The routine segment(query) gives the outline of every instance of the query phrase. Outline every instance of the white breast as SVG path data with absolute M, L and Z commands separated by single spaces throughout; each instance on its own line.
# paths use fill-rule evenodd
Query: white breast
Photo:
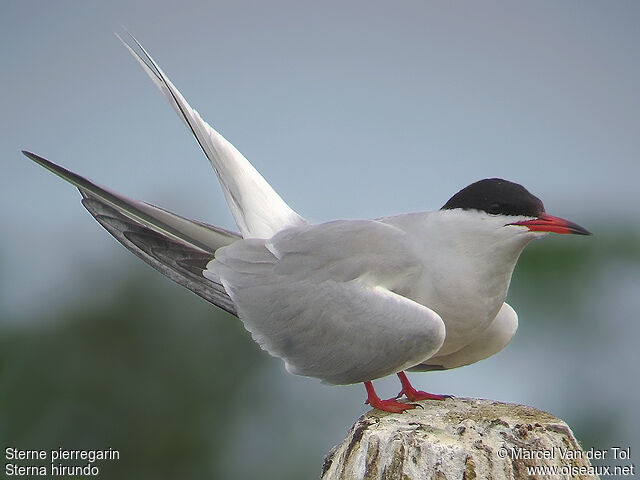
M 389 223 L 408 232 L 419 245 L 423 266 L 420 278 L 400 293 L 436 311 L 441 317 L 446 327 L 446 340 L 437 355 L 446 355 L 458 350 L 471 342 L 490 325 L 504 303 L 516 261 L 526 244 L 535 237 L 504 226 L 504 221 L 499 218 L 469 211 L 451 210 L 404 215 L 382 219 L 385 223 Z

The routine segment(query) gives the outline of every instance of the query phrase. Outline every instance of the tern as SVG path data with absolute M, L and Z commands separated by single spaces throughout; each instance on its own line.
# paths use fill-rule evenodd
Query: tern
M 117 241 L 161 273 L 238 318 L 263 350 L 282 360 L 289 373 L 318 378 L 329 384 L 365 383 L 368 405 L 385 411 L 402 412 L 417 405 L 398 401 L 403 394 L 410 402 L 448 397 L 415 390 L 404 372 L 452 369 L 471 364 L 497 353 L 510 342 L 518 326 L 518 315 L 505 301 L 514 266 L 527 243 L 549 233 L 590 235 L 586 228 L 546 213 L 542 202 L 521 185 L 497 178 L 483 179 L 460 190 L 438 210 L 366 220 L 338 220 L 313 225 L 292 210 L 238 150 L 199 116 L 142 46 L 132 35 L 129 43 L 120 38 L 192 132 L 217 175 L 239 233 L 189 219 L 150 204 L 125 197 L 28 151 L 24 155 L 79 188 L 85 208 Z M 398 396 L 384 401 L 376 394 L 371 381 L 397 373 L 403 388 Z

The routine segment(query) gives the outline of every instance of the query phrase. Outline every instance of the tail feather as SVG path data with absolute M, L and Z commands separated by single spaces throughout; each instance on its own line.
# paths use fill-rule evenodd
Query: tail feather
M 290 208 L 260 174 L 236 148 L 201 118 L 197 111 L 192 108 L 156 63 L 138 41 L 130 35 L 133 46 L 118 37 L 142 67 L 191 131 L 211 163 L 218 177 L 231 212 L 244 238 L 251 237 L 269 238 L 280 230 L 289 226 L 305 223 L 305 220 Z

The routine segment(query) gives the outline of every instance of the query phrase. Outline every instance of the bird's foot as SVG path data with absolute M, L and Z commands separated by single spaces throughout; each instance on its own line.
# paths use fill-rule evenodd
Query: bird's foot
M 416 404 L 398 402 L 395 398 L 393 399 L 383 400 L 379 398 L 374 389 L 371 381 L 364 382 L 367 393 L 367 400 L 364 402 L 374 408 L 392 413 L 401 413 L 408 410 L 421 406 Z
M 417 390 L 412 386 L 404 372 L 400 372 L 397 374 L 402 384 L 402 389 L 395 399 L 399 398 L 404 394 L 410 401 L 431 400 L 443 400 L 447 398 L 451 398 L 451 395 L 445 395 L 433 394 L 426 392 Z
M 416 390 L 412 387 L 411 389 L 403 389 L 394 399 L 400 398 L 404 394 L 410 401 L 431 400 L 443 400 L 447 398 L 452 398 L 452 395 L 448 395 L 432 394 L 424 391 L 420 391 Z
M 392 413 L 401 413 L 408 410 L 418 407 L 422 408 L 423 407 L 417 404 L 399 402 L 395 399 L 382 400 L 378 398 L 376 399 L 368 399 L 364 402 L 377 409 Z

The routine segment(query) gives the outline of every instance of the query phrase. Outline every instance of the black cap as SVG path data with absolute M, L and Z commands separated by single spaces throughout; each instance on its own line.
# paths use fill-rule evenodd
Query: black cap
M 545 212 L 543 202 L 533 195 L 521 185 L 499 178 L 482 179 L 470 185 L 461 190 L 448 200 L 442 209 L 455 209 L 459 208 L 467 210 L 472 209 L 483 211 L 489 214 L 517 216 L 537 217 Z

